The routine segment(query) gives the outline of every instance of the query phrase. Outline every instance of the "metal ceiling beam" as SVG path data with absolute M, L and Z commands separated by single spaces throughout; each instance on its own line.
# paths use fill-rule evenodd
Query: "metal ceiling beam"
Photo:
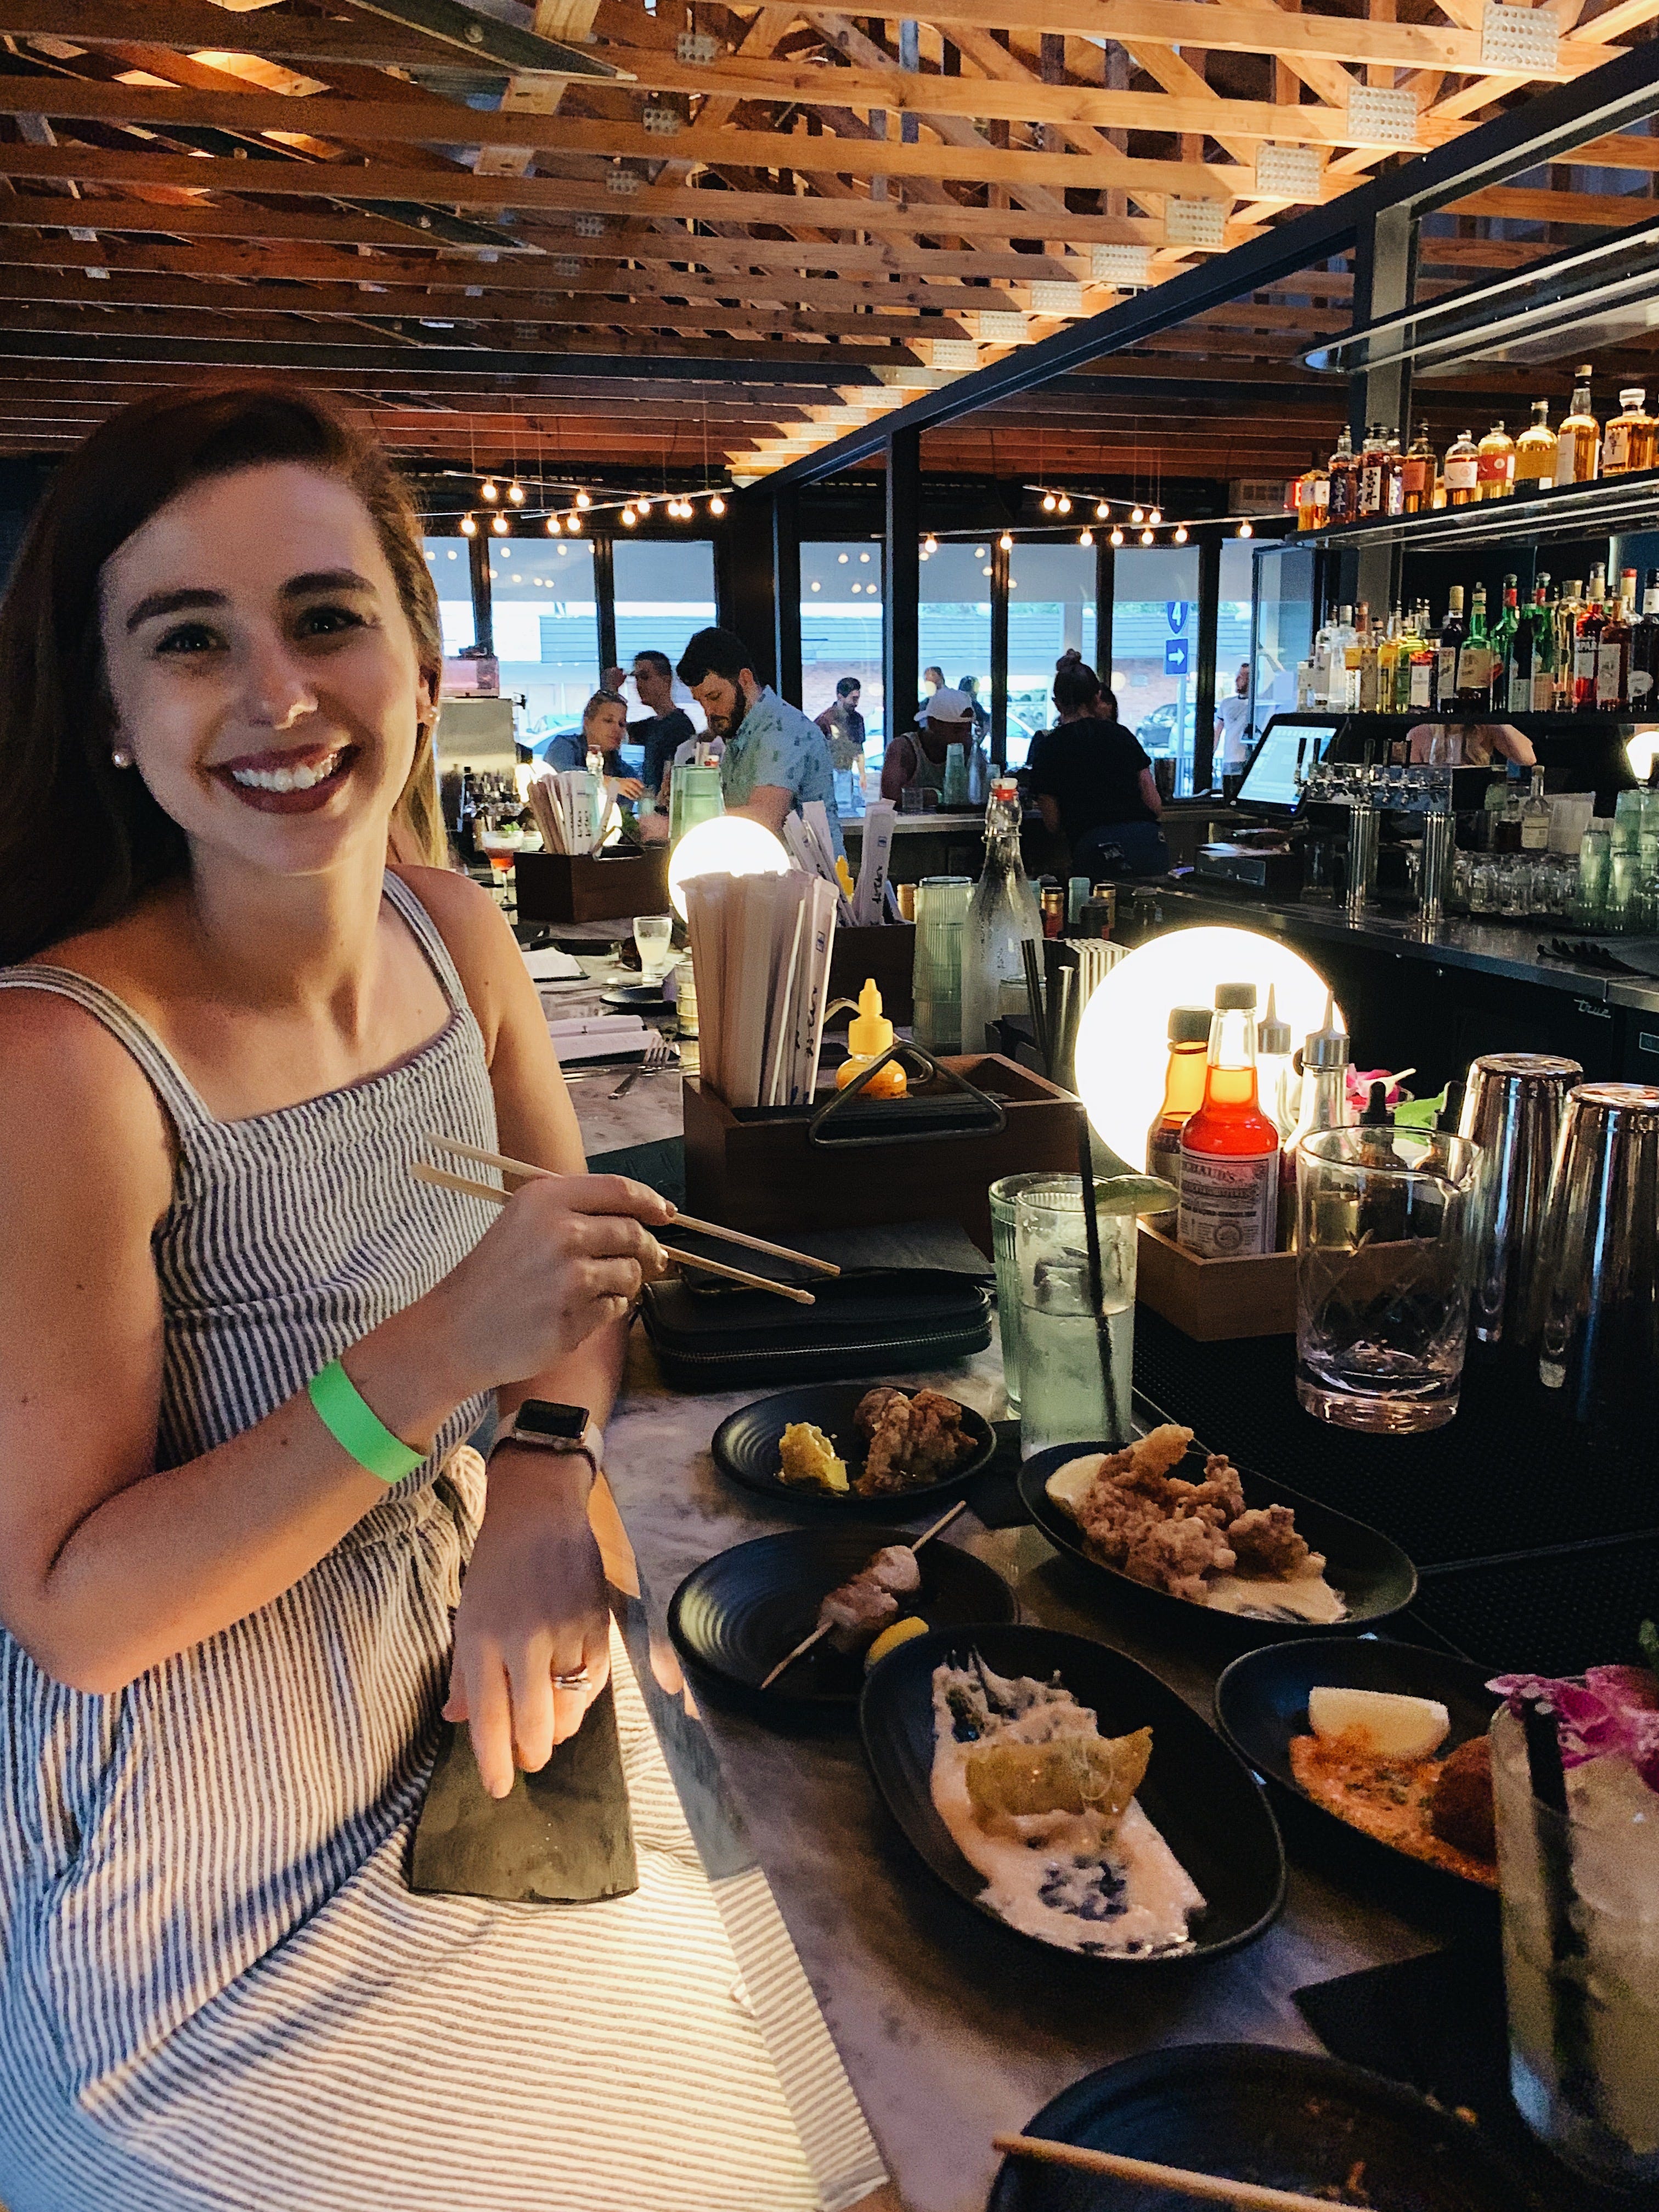
M 1210 308 L 1283 280 L 1310 264 L 1352 249 L 1359 234 L 1390 209 L 1420 216 L 1509 177 L 1560 158 L 1571 149 L 1634 123 L 1659 109 L 1659 43 L 1645 43 L 1571 83 L 1554 86 L 1488 122 L 1328 204 L 1119 304 L 921 397 L 905 408 L 771 474 L 770 484 L 806 483 L 872 458 L 896 428 L 926 429 L 1013 397 L 1164 331 Z

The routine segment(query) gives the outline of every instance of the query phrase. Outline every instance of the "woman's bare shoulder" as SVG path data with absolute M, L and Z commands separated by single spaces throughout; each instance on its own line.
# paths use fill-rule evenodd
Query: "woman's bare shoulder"
M 423 905 L 456 966 L 469 1001 L 490 1048 L 504 1006 L 510 1003 L 515 985 L 522 990 L 526 973 L 514 938 L 489 892 L 458 872 L 399 863 L 392 871 Z
M 112 1177 L 143 1211 L 159 1218 L 171 1194 L 173 1164 L 171 1127 L 151 1085 L 132 1055 L 104 1023 L 76 1001 L 45 988 L 26 988 L 29 967 L 9 969 L 0 997 L 0 1157 L 8 1180 L 46 1194 L 64 1173 L 74 1182 L 107 1188 Z

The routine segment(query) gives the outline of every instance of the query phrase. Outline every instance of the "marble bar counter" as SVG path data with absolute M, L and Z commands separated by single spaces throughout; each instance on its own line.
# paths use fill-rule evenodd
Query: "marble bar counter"
M 1032 1944 L 974 1911 L 937 1883 L 889 1820 L 866 1771 L 853 1711 L 838 1725 L 769 1725 L 704 1693 L 698 1714 L 725 1791 L 786 1926 L 840 2059 L 905 2212 L 981 2212 L 996 2163 L 993 2132 L 1019 2128 L 1058 2091 L 1096 2067 L 1154 2046 L 1209 2041 L 1251 2041 L 1318 2049 L 1292 1999 L 1303 1985 L 1425 1951 L 1446 1932 L 1401 1917 L 1293 1863 L 1286 1911 L 1256 1944 L 1216 1963 L 1106 1969 Z M 683 1577 L 713 1554 L 778 1529 L 799 1525 L 723 1480 L 708 1450 L 718 1421 L 762 1392 L 687 1396 L 665 1388 L 641 1332 L 635 1331 L 626 1386 L 607 1433 L 607 1474 L 635 1555 L 658 1683 L 672 1669 L 665 1630 L 665 1607 Z M 1177 1637 L 1162 1644 L 1096 1599 L 1035 1528 L 987 1528 L 969 1511 L 943 1539 L 979 1553 L 1013 1584 L 1025 1620 L 1072 1631 L 1131 1653 L 1209 1717 L 1218 1658 Z M 994 1419 L 1007 1410 L 995 1346 L 985 1355 L 925 1378 Z

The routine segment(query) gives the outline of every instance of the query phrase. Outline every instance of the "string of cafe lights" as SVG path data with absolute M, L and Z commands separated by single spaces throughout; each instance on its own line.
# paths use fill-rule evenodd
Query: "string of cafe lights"
M 543 497 L 532 499 L 530 490 L 516 475 L 503 486 L 492 476 L 485 475 L 478 486 L 483 511 L 472 510 L 462 515 L 459 526 L 464 537 L 476 538 L 485 519 L 491 536 L 508 537 L 514 520 L 541 521 L 548 535 L 580 537 L 589 523 L 613 512 L 624 528 L 632 530 L 659 507 L 671 518 L 683 522 L 695 519 L 696 501 L 705 502 L 708 514 L 717 520 L 727 513 L 727 500 L 719 488 L 687 496 L 643 494 L 597 501 L 585 489 L 578 489 L 562 508 Z M 538 480 L 532 489 L 544 495 L 546 487 Z

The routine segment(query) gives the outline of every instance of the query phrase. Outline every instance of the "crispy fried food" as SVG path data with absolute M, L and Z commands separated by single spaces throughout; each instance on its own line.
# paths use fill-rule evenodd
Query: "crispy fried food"
M 1094 1812 L 1113 1832 L 1145 1778 L 1152 1747 L 1152 1730 L 1146 1728 L 1119 1738 L 1103 1738 L 1097 1733 L 1064 1735 L 1039 1745 L 1004 1740 L 975 1746 L 966 1756 L 964 1771 L 969 1794 L 977 1819 Z
M 890 1389 L 875 1411 L 864 1468 L 854 1486 L 864 1496 L 891 1495 L 944 1479 L 971 1454 L 974 1442 L 963 1426 L 961 1406 L 941 1394 L 924 1388 L 911 1397 Z M 854 1419 L 860 1420 L 880 1394 L 872 1390 L 861 1401 Z
M 1429 1796 L 1427 1814 L 1430 1828 L 1443 1842 L 1484 1863 L 1496 1860 L 1495 1813 L 1489 1739 L 1483 1735 L 1465 1741 L 1445 1758 Z
M 1077 1517 L 1090 1551 L 1106 1565 L 1121 1570 L 1130 1549 L 1141 1534 L 1164 1520 L 1163 1510 L 1157 1502 L 1112 1480 L 1109 1473 L 1113 1459 L 1127 1459 L 1127 1453 L 1109 1458 L 1076 1506 Z
M 1227 1528 L 1227 1540 L 1237 1555 L 1240 1572 L 1249 1575 L 1275 1577 L 1322 1572 L 1325 1564 L 1323 1557 L 1314 1553 L 1295 1528 L 1293 1510 L 1280 1504 L 1243 1511 Z
M 849 1486 L 845 1464 L 836 1455 L 832 1442 L 820 1428 L 811 1423 L 793 1423 L 785 1427 L 780 1440 L 779 1479 L 787 1483 L 815 1485 L 829 1492 L 846 1492 Z
M 1167 1489 L 1176 1512 L 1201 1519 L 1218 1528 L 1226 1528 L 1245 1509 L 1241 1480 L 1237 1471 L 1224 1455 L 1212 1454 L 1206 1458 L 1204 1481 L 1195 1485 L 1180 1478 L 1170 1478 Z
M 1231 1571 L 1237 1560 L 1225 1536 L 1204 1520 L 1177 1516 L 1153 1522 L 1131 1545 L 1125 1561 L 1125 1571 L 1133 1579 L 1195 1603 L 1205 1603 L 1206 1596 L 1206 1576 Z
M 1164 1476 L 1180 1462 L 1194 1437 L 1190 1428 L 1166 1423 L 1151 1431 L 1130 1448 L 1138 1481 Z
M 893 1386 L 875 1386 L 863 1395 L 854 1411 L 854 1419 L 856 1431 L 867 1440 L 872 1437 L 884 1415 L 896 1401 L 903 1405 L 909 1403 L 905 1394 Z

